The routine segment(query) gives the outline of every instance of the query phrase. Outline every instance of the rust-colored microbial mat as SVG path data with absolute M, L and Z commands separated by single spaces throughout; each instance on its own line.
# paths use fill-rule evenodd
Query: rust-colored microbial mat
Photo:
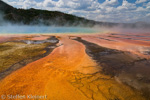
M 37 49 L 32 52 L 40 53 L 38 55 L 34 55 L 34 57 L 45 54 L 44 56 L 41 56 L 37 59 L 33 61 L 24 60 L 27 62 L 24 64 L 22 66 L 8 74 L 0 80 L 0 93 L 1 99 L 8 100 L 46 100 L 148 100 L 149 97 L 147 93 L 149 93 L 149 69 L 150 71 L 149 64 L 150 64 L 148 52 L 150 42 L 148 41 L 139 40 L 138 41 L 139 37 L 135 38 L 136 40 L 129 39 L 130 36 L 123 37 L 121 34 L 104 34 L 100 35 L 94 34 L 96 35 L 56 35 L 56 37 L 47 35 L 37 36 L 36 35 L 30 36 L 23 36 L 19 39 L 15 40 L 15 38 L 4 41 L 2 35 L 0 38 L 2 47 L 3 43 L 7 43 L 7 47 L 10 41 L 14 43 L 20 43 L 20 48 L 18 47 L 16 48 L 23 50 L 28 48 L 21 48 L 21 46 L 25 46 Z M 23 59 L 31 59 L 32 56 L 30 57 L 21 56 L 26 54 L 20 52 L 20 56 L 25 58 Z M 45 44 L 48 42 L 53 42 L 58 39 L 60 43 L 51 44 L 53 43 Z M 144 40 L 150 39 L 145 36 Z M 46 50 L 51 50 L 51 52 L 47 53 Z M 15 62 L 20 64 L 18 60 Z M 15 52 L 12 50 L 10 51 L 13 53 Z M 4 51 L 2 48 L 2 54 Z M 6 57 L 8 59 L 2 59 L 5 60 L 10 59 Z M 3 73 L 7 73 L 4 70 Z M 40 48 L 35 48 L 38 46 Z M 10 62 L 12 60 L 7 60 Z M 52 39 L 52 41 L 48 41 Z M 147 90 L 144 89 L 147 88 Z

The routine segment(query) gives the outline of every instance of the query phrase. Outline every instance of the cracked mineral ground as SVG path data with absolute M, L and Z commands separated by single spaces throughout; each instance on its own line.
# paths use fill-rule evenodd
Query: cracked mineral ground
M 0 36 L 0 95 L 4 95 L 6 100 L 14 99 L 7 96 L 8 95 L 25 95 L 24 99 L 28 100 L 27 95 L 41 96 L 46 95 L 46 99 L 45 97 L 44 100 L 150 100 L 150 47 L 149 36 L 144 34 L 142 36 L 138 34 L 127 34 L 110 33 L 106 34 L 71 34 L 73 35 L 65 34 L 56 34 L 52 35 L 44 34 L 38 35 L 34 34 L 30 35 L 12 35 L 8 36 L 4 35 Z M 34 100 L 42 100 L 38 97 L 36 98 L 31 98 Z M 17 100 L 20 100 L 19 97 L 13 97 Z

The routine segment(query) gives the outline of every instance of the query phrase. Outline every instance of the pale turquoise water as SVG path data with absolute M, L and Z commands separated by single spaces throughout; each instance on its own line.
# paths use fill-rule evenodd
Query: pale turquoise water
M 8 34 L 14 33 L 12 34 L 16 33 L 16 34 L 20 33 L 27 34 L 42 33 L 95 33 L 99 32 L 99 30 L 92 28 L 75 27 L 60 27 L 44 26 L 0 26 L 0 34 L 3 34 L 8 33 L 6 34 L 10 33 Z

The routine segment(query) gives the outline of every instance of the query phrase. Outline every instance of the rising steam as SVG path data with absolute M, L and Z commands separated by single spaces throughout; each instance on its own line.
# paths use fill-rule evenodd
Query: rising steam
M 62 27 L 55 26 L 55 24 L 56 23 L 52 22 L 51 21 L 52 25 L 48 26 L 43 25 L 42 21 L 41 20 L 38 22 L 42 22 L 37 25 L 33 25 L 31 22 L 31 25 L 24 25 L 20 23 L 21 24 L 13 24 L 9 22 L 4 20 L 3 15 L 2 11 L 1 13 L 0 11 L 0 34 L 11 33 L 26 33 L 24 34 L 31 33 L 114 33 L 112 32 L 117 33 L 141 33 L 139 34 L 145 33 L 149 33 L 150 35 L 150 24 L 144 23 L 140 24 L 142 23 L 136 23 L 132 25 L 130 24 L 120 24 L 109 27 L 104 25 L 95 25 L 91 27 L 80 27 L 83 26 L 83 22 L 81 26 L 80 24 L 74 27 L 65 27 L 69 25 L 68 24 L 66 21 L 66 25 L 60 26 Z M 72 24 L 74 25 L 77 23 L 75 22 Z

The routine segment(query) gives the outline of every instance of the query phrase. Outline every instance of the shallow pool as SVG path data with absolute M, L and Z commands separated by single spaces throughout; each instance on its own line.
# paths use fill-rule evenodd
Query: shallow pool
M 20 33 L 27 34 L 42 33 L 95 33 L 100 32 L 98 29 L 92 28 L 76 27 L 62 27 L 46 26 L 22 26 L 16 25 L 18 26 L 14 25 L 15 26 L 11 25 L 9 26 L 0 26 L 0 34 L 3 34 L 8 33 L 6 34 L 10 33 L 8 34 L 14 33 L 12 34 L 16 33 L 16 34 Z

